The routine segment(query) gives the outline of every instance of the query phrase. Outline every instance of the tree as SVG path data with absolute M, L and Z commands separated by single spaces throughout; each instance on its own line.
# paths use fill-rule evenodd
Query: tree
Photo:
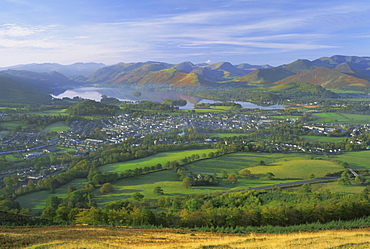
M 77 188 L 75 186 L 71 185 L 69 185 L 68 188 L 67 192 L 68 194 L 73 192 L 77 190 Z
M 106 194 L 114 192 L 114 189 L 111 183 L 106 183 L 102 185 L 99 191 L 102 194 Z
M 262 160 L 259 162 L 261 166 L 264 166 L 265 164 L 266 163 Z
M 163 189 L 159 186 L 156 186 L 153 190 L 154 194 L 159 195 L 163 195 L 164 193 Z
M 35 185 L 34 181 L 33 180 L 29 180 L 27 186 L 30 190 L 33 190 Z
M 365 178 L 361 175 L 357 175 L 355 178 L 355 182 L 358 183 L 363 184 L 365 182 Z
M 230 183 L 235 184 L 238 180 L 235 174 L 230 174 L 232 175 L 228 176 L 227 180 L 228 179 L 229 182 L 230 180 Z
M 266 178 L 267 180 L 271 180 L 274 179 L 275 175 L 271 172 L 267 172 L 266 174 Z
M 182 186 L 184 186 L 186 188 L 191 188 L 191 187 L 193 184 L 193 180 L 189 177 L 185 177 L 182 181 Z
M 53 210 L 57 210 L 58 206 L 62 203 L 63 199 L 56 196 L 51 196 L 46 200 L 46 204 L 49 208 L 50 206 Z
M 55 178 L 51 180 L 50 183 L 49 187 L 51 192 L 54 193 L 55 189 L 59 187 L 60 185 L 59 181 Z
M 42 212 L 41 218 L 51 220 L 53 220 L 56 214 L 56 210 L 49 206 L 47 206 Z
M 247 178 L 251 178 L 252 174 L 251 171 L 246 168 L 241 170 L 240 169 L 239 175 L 240 173 L 240 176 Z
M 316 177 L 313 173 L 309 175 L 308 178 L 309 179 L 314 179 Z
M 312 188 L 311 184 L 307 183 L 306 183 L 304 184 L 303 184 L 301 188 L 301 192 L 308 193 L 312 192 Z
M 145 196 L 138 192 L 135 192 L 132 196 L 134 200 L 139 201 L 141 201 L 144 197 Z
M 228 178 L 228 174 L 227 171 L 223 170 L 221 172 L 221 178 L 226 179 Z
M 349 171 L 345 171 L 341 174 L 341 178 L 338 181 L 339 184 L 342 185 L 347 185 L 345 186 L 351 185 L 350 176 L 348 172 Z

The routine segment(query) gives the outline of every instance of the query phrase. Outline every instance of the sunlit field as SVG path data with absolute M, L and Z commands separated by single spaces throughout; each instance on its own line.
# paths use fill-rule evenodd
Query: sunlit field
M 370 248 L 370 229 L 338 230 L 315 232 L 308 232 L 285 234 L 233 234 L 215 233 L 173 229 L 141 229 L 125 227 L 83 226 L 50 226 L 48 227 L 0 227 L 0 244 L 2 249 L 16 249 L 20 248 L 45 249 L 74 249 L 79 248 L 94 249 L 117 248 L 128 248 L 143 249 L 151 248 L 155 249 L 184 248 L 190 248 L 203 249 L 207 248 L 228 249 L 233 248 L 290 249 L 359 248 Z

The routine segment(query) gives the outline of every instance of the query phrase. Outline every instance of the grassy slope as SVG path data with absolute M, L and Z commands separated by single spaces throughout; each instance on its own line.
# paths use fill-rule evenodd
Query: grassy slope
M 160 186 L 164 191 L 163 197 L 173 197 L 179 195 L 191 194 L 208 193 L 216 191 L 226 191 L 236 189 L 242 189 L 285 182 L 286 181 L 278 181 L 274 180 L 268 181 L 240 179 L 237 183 L 233 185 L 226 180 L 222 180 L 220 184 L 216 186 L 195 186 L 188 189 L 182 186 L 182 184 L 177 175 L 174 171 L 162 171 L 138 177 L 119 180 L 113 184 L 115 192 L 111 194 L 102 195 L 96 190 L 95 192 L 99 205 L 104 205 L 111 201 L 131 198 L 133 193 L 138 192 L 144 195 L 145 198 L 150 199 L 157 199 L 159 196 L 153 193 L 153 189 L 157 186 Z
M 278 180 L 255 180 L 241 179 L 234 185 L 230 184 L 227 180 L 222 180 L 219 186 L 195 186 L 189 189 L 184 188 L 176 173 L 171 170 L 162 171 L 138 177 L 119 180 L 113 184 L 115 192 L 107 195 L 102 195 L 96 190 L 96 199 L 99 205 L 102 205 L 115 200 L 131 198 L 132 194 L 136 192 L 141 192 L 147 199 L 156 199 L 159 197 L 153 193 L 153 189 L 157 186 L 161 186 L 165 193 L 164 197 L 172 197 L 178 195 L 203 193 L 207 193 L 215 191 L 223 191 L 276 184 L 289 181 L 293 179 L 305 179 L 312 173 L 319 177 L 323 176 L 325 173 L 339 171 L 344 168 L 328 160 L 332 158 L 349 163 L 352 168 L 366 168 L 370 169 L 368 162 L 370 159 L 370 151 L 362 151 L 360 152 L 349 152 L 342 155 L 326 157 L 309 154 L 293 153 L 286 154 L 278 153 L 236 153 L 208 160 L 202 160 L 188 165 L 188 167 L 193 173 L 212 174 L 216 173 L 220 175 L 221 170 L 226 170 L 228 174 L 232 174 L 237 170 L 245 168 L 249 168 L 254 175 L 262 176 L 268 172 L 273 172 Z M 132 168 L 139 167 L 144 167 L 145 164 L 150 166 L 162 161 L 174 160 L 185 156 L 184 152 L 173 152 L 169 153 L 160 153 L 155 157 L 132 161 L 115 168 L 110 165 L 111 169 L 119 171 L 128 166 Z M 35 212 L 40 211 L 44 208 L 46 199 L 52 194 L 48 191 L 42 191 L 33 193 L 17 198 L 22 207 L 29 208 Z M 329 189 L 340 192 L 361 192 L 364 187 L 355 185 L 348 187 L 338 186 L 338 183 L 330 183 L 323 185 L 316 185 L 321 189 Z M 75 179 L 70 183 L 56 190 L 55 194 L 59 197 L 65 197 L 67 192 L 68 185 L 74 185 L 80 189 L 87 181 L 84 179 Z M 264 167 L 259 165 L 262 160 L 267 164 Z M 192 151 L 188 151 L 188 156 L 195 153 Z M 321 160 L 311 160 L 314 157 Z
M 269 248 L 282 249 L 286 249 L 313 248 L 317 249 L 332 248 L 369 248 L 370 229 L 338 230 L 334 230 L 315 232 L 304 232 L 288 234 L 249 234 L 245 235 L 210 233 L 173 229 L 142 229 L 123 227 L 83 226 L 51 226 L 47 227 L 0 227 L 0 242 L 3 249 L 12 248 L 36 248 L 40 249 L 53 248 L 62 248 L 66 249 L 75 248 L 99 248 L 103 249 L 108 248 L 133 248 L 137 249 L 146 248 L 159 248 L 163 249 L 172 248 L 257 248 L 265 249 Z
M 50 191 L 40 191 L 25 195 L 21 196 L 16 199 L 20 204 L 22 208 L 28 208 L 32 210 L 32 213 L 40 212 L 45 208 L 46 204 L 46 200 L 51 196 L 56 196 L 60 198 L 64 198 L 67 197 L 67 190 L 69 185 L 72 185 L 80 189 L 87 183 L 87 179 L 74 179 L 69 183 L 55 190 L 55 193 L 51 193 Z
M 314 113 L 313 116 L 315 116 L 319 119 L 312 121 L 313 123 L 318 122 L 333 123 L 331 122 L 339 123 L 358 124 L 365 124 L 370 123 L 370 115 L 347 114 L 342 113 Z
M 44 132 L 59 132 L 57 133 L 64 131 L 66 131 L 70 129 L 71 128 L 64 123 L 66 122 L 60 121 L 58 122 L 57 122 L 53 124 L 47 126 L 41 131 Z
M 370 169 L 369 160 L 370 162 L 370 151 L 359 151 L 357 152 L 348 152 L 341 155 L 333 156 L 332 157 L 341 161 L 349 163 L 350 167 L 354 169 Z
M 191 150 L 171 152 L 158 153 L 158 154 L 148 157 L 140 159 L 133 160 L 126 162 L 124 162 L 109 164 L 99 167 L 99 170 L 103 172 L 122 172 L 131 169 L 149 167 L 155 165 L 159 163 L 163 165 L 168 161 L 180 160 L 185 157 L 188 157 L 194 154 L 198 154 L 200 157 L 204 153 L 208 154 L 210 152 L 215 152 L 217 149 L 206 149 L 202 150 Z
M 340 142 L 346 138 L 342 137 L 335 137 L 319 136 L 301 136 L 302 139 L 303 137 L 306 141 L 313 142 L 333 142 L 335 143 Z
M 188 167 L 195 173 L 210 173 L 208 174 L 218 173 L 222 170 L 226 170 L 230 174 L 234 173 L 236 170 L 240 170 L 247 167 L 255 175 L 262 176 L 268 172 L 272 172 L 276 177 L 278 179 L 306 179 L 309 174 L 315 174 L 315 176 L 320 177 L 325 175 L 325 173 L 339 171 L 343 169 L 340 165 L 334 163 L 327 160 L 311 160 L 312 155 L 295 153 L 284 154 L 276 153 L 271 154 L 267 153 L 236 153 L 210 160 L 206 160 L 193 163 Z M 260 161 L 264 161 L 266 165 L 260 167 Z

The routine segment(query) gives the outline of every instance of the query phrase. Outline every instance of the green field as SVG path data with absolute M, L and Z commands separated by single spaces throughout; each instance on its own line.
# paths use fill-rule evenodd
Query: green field
M 111 194 L 103 195 L 96 191 L 97 202 L 100 206 L 112 201 L 131 198 L 133 193 L 138 192 L 144 195 L 144 198 L 151 199 L 156 199 L 161 196 L 166 197 L 172 197 L 180 195 L 192 194 L 207 193 L 218 191 L 225 191 L 239 189 L 244 189 L 252 187 L 282 183 L 288 181 L 269 180 L 255 180 L 239 179 L 237 183 L 233 185 L 228 180 L 222 180 L 218 186 L 194 186 L 188 189 L 182 186 L 182 184 L 177 174 L 172 170 L 165 170 L 167 171 L 156 172 L 143 176 L 119 180 L 113 184 L 115 192 Z M 159 196 L 153 193 L 153 190 L 156 186 L 160 186 L 164 190 L 164 195 Z
M 158 154 L 148 157 L 140 159 L 132 160 L 130 161 L 117 163 L 104 165 L 99 167 L 100 172 L 122 172 L 130 169 L 132 170 L 136 168 L 141 168 L 153 166 L 157 164 L 161 164 L 163 165 L 168 161 L 180 160 L 185 157 L 188 157 L 194 154 L 198 154 L 200 157 L 204 153 L 208 154 L 210 152 L 215 152 L 217 149 L 203 149 L 199 150 L 191 150 L 171 152 L 158 153 Z
M 355 183 L 352 179 L 352 185 L 348 186 L 346 186 L 338 184 L 338 182 L 333 182 L 323 183 L 313 184 L 312 187 L 313 191 L 328 191 L 340 193 L 360 193 L 364 190 L 365 186 L 361 184 Z
M 158 185 L 165 191 L 163 197 L 171 197 L 180 195 L 191 194 L 208 193 L 216 191 L 224 191 L 240 189 L 245 189 L 259 186 L 270 185 L 302 179 L 307 179 L 310 174 L 313 174 L 317 177 L 321 177 L 328 173 L 337 172 L 343 170 L 342 166 L 329 159 L 335 159 L 349 163 L 352 168 L 357 169 L 370 169 L 370 151 L 362 151 L 358 152 L 348 152 L 342 155 L 328 156 L 329 157 L 300 153 L 261 153 L 243 152 L 231 154 L 211 159 L 202 160 L 186 165 L 194 174 L 212 174 L 217 173 L 220 177 L 220 173 L 223 169 L 229 174 L 233 174 L 237 171 L 242 169 L 247 168 L 257 177 L 262 177 L 268 172 L 272 172 L 275 176 L 276 180 L 245 179 L 239 178 L 235 186 L 225 179 L 221 180 L 220 184 L 216 186 L 194 186 L 188 189 L 182 186 L 182 184 L 174 170 L 166 170 L 136 177 L 123 179 L 112 183 L 115 189 L 114 193 L 105 195 L 100 194 L 98 189 L 95 190 L 96 200 L 100 206 L 112 201 L 116 200 L 132 198 L 132 194 L 136 192 L 140 192 L 148 199 L 156 200 L 159 196 L 153 193 L 153 189 Z M 98 168 L 118 172 L 131 168 L 150 166 L 160 163 L 164 163 L 168 161 L 177 160 L 189 155 L 196 154 L 209 153 L 212 149 L 205 150 L 191 150 L 176 152 L 160 153 L 154 156 L 125 163 L 111 164 Z M 48 191 L 40 191 L 16 198 L 23 208 L 31 208 L 33 213 L 41 211 L 45 206 L 45 201 L 49 196 L 54 195 L 61 197 L 66 197 L 68 185 L 74 185 L 79 189 L 88 181 L 85 179 L 76 179 L 56 190 L 55 194 L 52 194 Z M 354 182 L 352 186 L 339 186 L 337 182 L 331 183 L 321 183 L 315 184 L 315 190 L 328 190 L 338 192 L 346 192 L 350 193 L 361 192 L 365 186 L 356 185 Z M 265 165 L 260 165 L 261 160 L 265 162 Z
M 226 137 L 241 136 L 245 135 L 247 134 L 235 133 L 206 133 L 205 135 L 212 137 Z
M 57 122 L 53 124 L 47 126 L 41 131 L 44 132 L 55 132 L 60 133 L 58 132 L 66 131 L 70 129 L 70 127 L 66 125 L 64 121 L 61 121 Z
M 2 138 L 8 135 L 9 133 L 9 131 L 0 131 L 0 138 Z
M 260 165 L 260 161 L 264 161 L 266 165 L 266 169 L 265 173 L 271 171 L 269 167 L 276 164 L 276 163 L 294 161 L 298 160 L 302 160 L 310 162 L 315 162 L 319 160 L 310 160 L 314 156 L 309 154 L 297 153 L 290 153 L 286 154 L 278 153 L 252 153 L 240 152 L 219 157 L 212 159 L 199 161 L 188 165 L 189 169 L 196 174 L 209 174 L 220 173 L 222 169 L 226 171 L 230 174 L 234 174 L 235 170 L 240 170 L 246 168 L 252 168 Z M 297 176 L 293 175 L 288 178 L 297 178 Z M 311 172 L 307 171 L 306 176 Z M 316 158 L 324 158 L 320 157 L 316 156 Z M 299 162 L 298 166 L 302 164 Z M 257 173 L 256 171 L 251 173 Z
M 10 121 L 12 122 L 7 122 L 1 123 L 1 127 L 2 126 L 8 129 L 13 129 L 19 126 L 22 126 L 20 127 L 24 128 L 27 126 L 20 121 Z
M 332 162 L 328 160 L 309 160 L 299 160 L 283 161 L 262 166 L 257 166 L 248 168 L 252 174 L 263 175 L 269 172 L 273 173 L 277 179 L 307 179 L 310 174 L 313 174 L 317 177 L 325 177 L 326 173 L 330 173 L 337 172 L 343 170 L 342 166 L 336 163 Z
M 269 116 L 270 118 L 277 119 L 286 119 L 284 120 L 289 119 L 297 119 L 301 117 L 301 116 L 283 115 L 285 116 Z
M 319 136 L 299 136 L 307 141 L 312 142 L 332 142 L 337 143 L 343 141 L 344 137 L 335 137 Z
M 36 112 L 31 112 L 28 114 L 43 115 L 60 115 L 67 114 L 65 113 L 66 109 L 50 109 L 52 110 L 48 110 Z
M 341 123 L 345 124 L 349 123 L 350 124 L 365 124 L 370 123 L 370 115 L 347 114 L 341 113 L 315 113 L 312 115 L 317 117 L 317 120 L 311 121 L 314 122 L 337 123 Z
M 370 171 L 370 152 L 368 149 L 367 151 L 347 152 L 341 155 L 331 156 L 332 158 L 337 159 L 343 162 L 347 162 L 350 166 L 351 168 L 356 169 L 369 169 Z
M 55 190 L 55 193 L 51 193 L 50 191 L 40 191 L 21 196 L 16 199 L 20 204 L 22 209 L 23 208 L 28 208 L 32 210 L 32 213 L 36 213 L 41 211 L 45 208 L 46 204 L 46 200 L 51 196 L 56 196 L 60 198 L 64 198 L 67 197 L 67 190 L 69 185 L 73 185 L 74 186 L 78 189 L 80 189 L 87 183 L 87 179 L 73 179 L 72 181 L 65 185 Z

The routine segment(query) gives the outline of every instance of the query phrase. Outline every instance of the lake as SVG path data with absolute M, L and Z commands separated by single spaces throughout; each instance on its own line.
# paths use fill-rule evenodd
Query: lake
M 216 101 L 207 99 L 203 99 L 198 97 L 188 95 L 184 95 L 180 93 L 174 92 L 161 92 L 140 90 L 126 89 L 121 88 L 105 87 L 84 87 L 67 90 L 62 93 L 57 95 L 53 95 L 54 98 L 61 98 L 65 97 L 72 98 L 78 96 L 85 99 L 91 99 L 96 101 L 100 101 L 102 95 L 119 99 L 121 101 L 127 101 L 134 102 L 138 101 L 145 100 L 153 101 L 162 103 L 164 99 L 182 99 L 187 101 L 187 105 L 179 108 L 182 109 L 194 109 L 194 104 L 201 103 L 216 103 L 221 101 Z M 282 105 L 261 106 L 254 104 L 250 102 L 240 102 L 238 101 L 234 103 L 240 104 L 243 108 L 276 109 L 282 109 Z M 133 92 L 140 92 L 142 96 L 138 97 L 133 96 Z

